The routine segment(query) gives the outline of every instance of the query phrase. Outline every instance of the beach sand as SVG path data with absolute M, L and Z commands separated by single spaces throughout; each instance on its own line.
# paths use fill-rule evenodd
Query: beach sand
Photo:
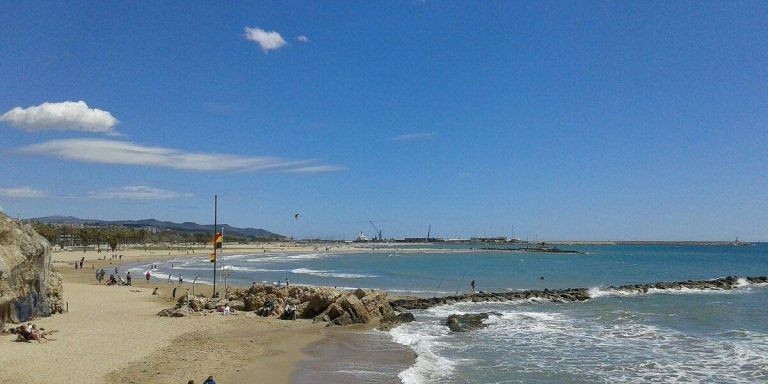
M 164 318 L 156 316 L 157 311 L 174 305 L 169 293 L 176 285 L 157 281 L 145 282 L 143 276 L 134 276 L 134 286 L 107 286 L 96 284 L 93 271 L 103 267 L 108 271 L 119 265 L 162 260 L 180 254 L 145 253 L 141 251 L 118 251 L 124 255 L 122 260 L 93 260 L 112 253 L 85 252 L 86 261 L 84 270 L 75 270 L 71 263 L 83 256 L 83 252 L 58 252 L 54 254 L 54 267 L 62 274 L 64 281 L 64 297 L 70 312 L 33 320 L 35 324 L 48 330 L 59 330 L 51 337 L 57 340 L 43 343 L 14 343 L 15 335 L 0 335 L 0 383 L 35 383 L 73 382 L 82 383 L 186 383 L 190 378 L 200 383 L 210 374 L 223 383 L 252 383 L 257 380 L 272 383 L 289 383 L 296 362 L 304 358 L 303 349 L 325 337 L 323 324 L 313 324 L 310 320 L 286 321 L 247 316 L 242 313 L 235 316 L 193 316 L 182 318 Z M 156 285 L 159 289 L 159 296 L 150 295 Z M 190 285 L 180 287 L 179 296 Z

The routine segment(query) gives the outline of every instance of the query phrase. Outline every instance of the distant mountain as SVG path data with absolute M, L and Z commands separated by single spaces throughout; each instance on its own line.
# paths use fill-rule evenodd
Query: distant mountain
M 178 223 L 153 219 L 133 220 L 123 220 L 111 221 L 92 219 L 85 219 L 69 216 L 45 216 L 47 217 L 32 218 L 28 220 L 31 221 L 53 224 L 96 225 L 101 226 L 108 226 L 113 225 L 129 227 L 139 227 L 150 226 L 157 227 L 159 231 L 166 230 L 197 233 L 202 232 L 211 233 L 213 230 L 213 225 L 203 225 L 191 222 Z M 284 236 L 262 229 L 252 228 L 244 228 L 234 227 L 227 224 L 219 224 L 219 229 L 223 228 L 225 235 L 228 234 L 252 238 L 284 238 Z

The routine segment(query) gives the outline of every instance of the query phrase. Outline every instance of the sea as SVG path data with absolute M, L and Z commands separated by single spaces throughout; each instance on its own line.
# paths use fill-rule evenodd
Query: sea
M 640 295 L 609 289 L 619 285 L 768 275 L 768 243 L 740 246 L 667 246 L 641 245 L 561 246 L 579 254 L 476 250 L 468 246 L 433 247 L 419 252 L 395 246 L 378 246 L 376 252 L 362 249 L 357 253 L 314 252 L 305 254 L 265 253 L 230 255 L 220 257 L 229 285 L 282 282 L 343 288 L 382 288 L 394 295 L 437 296 L 468 292 L 473 279 L 477 290 L 496 292 L 549 288 L 589 288 L 590 299 L 584 302 L 562 303 L 524 301 L 500 303 L 463 303 L 413 311 L 416 320 L 385 332 L 368 330 L 358 336 L 367 340 L 349 348 L 361 348 L 371 352 L 411 350 L 416 360 L 393 359 L 389 365 L 378 358 L 366 362 L 359 359 L 333 359 L 320 353 L 314 358 L 324 364 L 308 363 L 298 375 L 304 377 L 323 377 L 342 382 L 393 383 L 768 383 L 768 287 L 743 282 L 737 289 L 726 291 L 698 290 L 655 290 Z M 210 284 L 211 267 L 206 257 L 159 262 L 152 272 L 156 279 L 183 277 Z M 486 321 L 486 327 L 472 332 L 453 333 L 443 324 L 450 314 L 497 312 Z M 142 273 L 151 266 L 135 266 L 135 273 Z M 339 355 L 340 347 L 326 348 Z

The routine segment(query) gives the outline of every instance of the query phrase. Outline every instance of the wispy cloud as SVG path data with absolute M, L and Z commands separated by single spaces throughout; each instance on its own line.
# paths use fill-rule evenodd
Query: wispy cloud
M 269 51 L 278 49 L 286 45 L 286 42 L 282 36 L 277 31 L 266 31 L 257 27 L 245 27 L 245 38 L 250 41 L 256 42 L 266 54 Z
M 309 43 L 310 41 L 310 39 L 306 36 L 302 35 L 297 37 L 297 40 L 302 43 Z
M 329 167 L 323 172 L 330 172 L 339 170 L 339 168 L 331 165 L 317 164 L 317 160 L 289 160 L 276 157 L 262 157 L 188 152 L 170 148 L 145 146 L 124 141 L 93 139 L 62 139 L 49 141 L 20 148 L 18 152 L 24 154 L 53 156 L 61 159 L 93 163 L 158 167 L 189 171 L 216 172 L 214 171 L 249 172 L 267 171 L 280 172 L 309 173 L 299 171 L 308 167 Z
M 409 134 L 404 134 L 393 137 L 392 140 L 398 142 L 403 142 L 420 141 L 433 139 L 436 135 L 433 133 L 413 133 Z
M 40 198 L 47 197 L 47 193 L 45 191 L 34 189 L 27 187 L 18 187 L 14 188 L 0 188 L 0 196 L 11 198 Z
M 288 172 L 292 173 L 307 174 L 326 173 L 337 172 L 346 170 L 345 167 L 330 165 L 318 165 L 314 166 L 310 166 L 298 167 L 288 170 Z
M 88 195 L 93 198 L 100 199 L 117 199 L 140 200 L 164 200 L 187 197 L 191 197 L 193 195 L 189 193 L 180 193 L 163 189 L 144 186 L 125 186 L 125 187 L 103 191 L 91 191 Z
M 26 108 L 16 107 L 0 116 L 0 121 L 7 123 L 17 128 L 32 132 L 53 130 L 64 131 L 70 130 L 96 133 L 115 134 L 114 128 L 119 122 L 110 112 L 90 107 L 83 101 L 66 101 L 64 102 L 46 102 L 39 105 Z

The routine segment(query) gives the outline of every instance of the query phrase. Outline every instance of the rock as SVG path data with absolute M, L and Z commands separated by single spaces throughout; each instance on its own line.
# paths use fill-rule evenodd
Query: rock
M 488 326 L 482 321 L 488 319 L 492 315 L 497 316 L 501 316 L 501 314 L 493 312 L 486 312 L 488 313 L 470 314 L 461 315 L 455 314 L 449 316 L 446 321 L 446 324 L 452 332 L 465 332 L 479 329 Z
M 239 300 L 230 300 L 229 303 L 230 307 L 232 310 L 243 311 L 245 310 L 245 304 L 243 301 Z
M 343 315 L 344 311 L 338 304 L 334 303 L 332 303 L 324 313 L 328 318 L 332 320 L 342 315 Z
M 63 292 L 60 276 L 50 270 L 51 261 L 50 248 L 48 241 L 34 231 L 30 225 L 19 222 L 10 218 L 4 214 L 0 212 L 0 321 L 5 322 L 17 323 L 27 321 L 36 316 L 47 316 L 54 313 L 63 311 Z
M 191 314 L 196 313 L 187 306 L 183 306 L 178 308 L 170 308 L 161 310 L 157 315 L 165 317 L 184 317 Z
M 343 310 L 348 314 L 349 314 L 353 322 L 360 323 L 368 323 L 371 318 L 371 314 L 367 310 L 361 300 L 354 295 L 348 295 L 340 300 L 340 305 Z
M 334 319 L 333 320 L 329 325 L 331 325 L 344 326 L 354 324 L 352 323 L 356 323 L 350 314 L 345 312 L 340 316 Z
M 331 304 L 337 300 L 341 295 L 340 291 L 333 289 L 320 289 L 309 297 L 308 304 L 301 315 L 304 317 L 313 317 L 322 312 Z
M 401 324 L 411 322 L 415 320 L 415 318 L 413 314 L 409 312 L 405 312 L 399 314 L 386 317 L 382 318 L 380 321 L 379 329 L 383 331 L 387 331 L 391 329 L 396 327 Z
M 387 300 L 387 292 L 365 289 L 357 290 L 353 293 L 339 289 L 299 286 L 287 288 L 283 287 L 279 288 L 267 285 L 255 285 L 245 290 L 234 290 L 228 293 L 226 299 L 220 300 L 216 299 L 210 300 L 192 295 L 179 297 L 175 309 L 187 308 L 184 315 L 190 315 L 205 311 L 209 311 L 229 301 L 230 309 L 237 310 L 251 311 L 260 309 L 266 302 L 271 301 L 275 304 L 275 315 L 280 316 L 289 301 L 296 305 L 298 318 L 312 319 L 316 322 L 327 322 L 334 325 L 346 325 L 356 323 L 375 323 L 383 317 L 395 316 L 395 312 Z M 162 312 L 158 315 L 167 316 L 172 316 L 174 311 Z

